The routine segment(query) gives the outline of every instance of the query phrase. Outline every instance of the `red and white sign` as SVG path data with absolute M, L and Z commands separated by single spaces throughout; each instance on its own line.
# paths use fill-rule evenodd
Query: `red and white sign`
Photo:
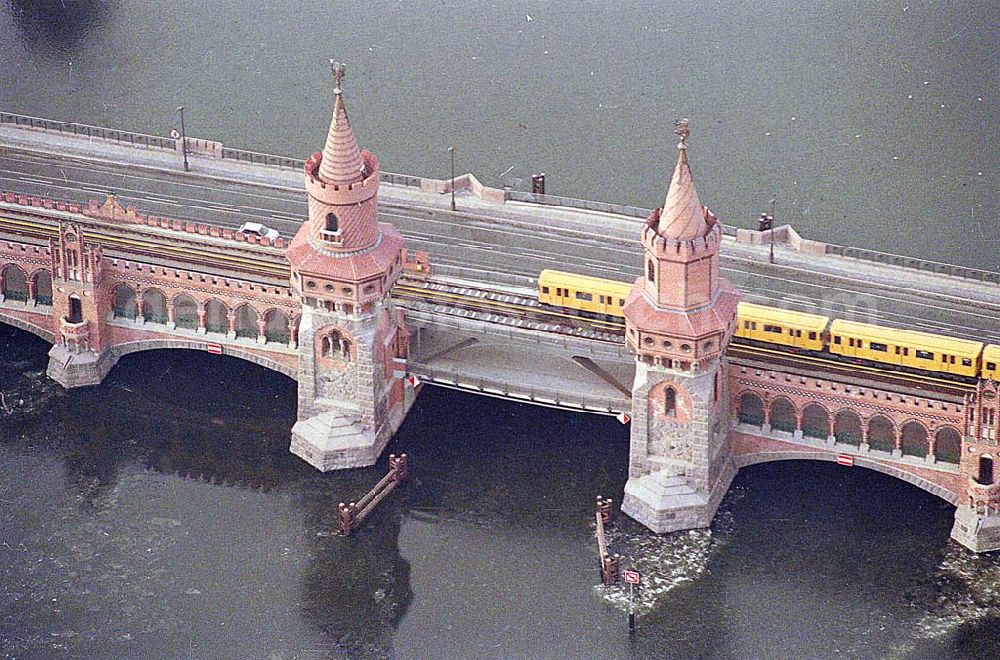
M 219 344 L 209 343 L 206 347 L 207 352 L 211 354 L 219 355 L 223 354 L 223 346 Z
M 410 375 L 407 379 L 410 384 L 415 388 L 421 384 L 421 381 L 414 375 Z
M 627 570 L 623 572 L 623 578 L 625 583 L 636 584 L 640 584 L 640 576 L 639 572 Z
M 854 465 L 854 457 L 851 455 L 841 454 L 837 454 L 837 462 L 839 465 L 846 466 L 850 467 Z
M 628 423 L 632 419 L 629 415 L 624 412 L 617 414 L 616 418 L 623 425 Z

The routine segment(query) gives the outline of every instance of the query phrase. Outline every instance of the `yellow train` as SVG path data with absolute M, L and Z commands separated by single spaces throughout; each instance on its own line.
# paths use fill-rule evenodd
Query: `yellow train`
M 738 309 L 738 324 L 735 335 L 746 340 L 786 346 L 795 351 L 804 350 L 838 355 L 849 360 L 860 360 L 907 368 L 966 377 L 1000 380 L 1000 345 L 992 345 L 923 332 L 905 330 L 843 320 L 749 303 L 740 303 Z M 622 309 L 632 284 L 549 269 L 540 272 L 538 287 L 538 299 L 540 303 L 578 312 L 589 317 L 623 317 Z

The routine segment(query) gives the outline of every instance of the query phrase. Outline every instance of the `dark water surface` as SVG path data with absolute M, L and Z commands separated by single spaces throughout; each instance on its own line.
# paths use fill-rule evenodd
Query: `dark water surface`
M 303 157 L 321 147 L 330 116 L 331 80 L 326 63 L 330 57 L 350 63 L 346 85 L 351 116 L 363 144 L 375 151 L 388 171 L 447 177 L 447 145 L 455 144 L 459 171 L 472 171 L 490 186 L 544 170 L 554 194 L 652 207 L 662 203 L 674 157 L 673 120 L 684 115 L 693 120 L 692 155 L 701 198 L 728 223 L 747 227 L 774 196 L 778 221 L 789 221 L 809 237 L 996 270 L 999 266 L 1000 67 L 996 55 L 1000 8 L 996 0 L 897 0 L 852 2 L 639 0 L 635 2 L 509 0 L 503 3 L 480 0 L 202 2 L 194 0 L 8 0 L 0 5 L 0 109 L 165 135 L 177 122 L 174 108 L 186 105 L 188 132 L 244 148 Z
M 619 498 L 626 478 L 627 436 L 612 418 L 556 412 L 426 387 L 389 450 L 412 455 L 414 479 L 349 540 L 334 535 L 337 502 L 362 494 L 387 466 L 322 475 L 286 451 L 296 400 L 291 380 L 242 361 L 186 351 L 157 351 L 126 356 L 100 387 L 66 392 L 44 377 L 47 344 L 20 331 L 0 325 L 0 389 L 7 407 L 0 414 L 0 646 L 3 657 L 595 657 L 980 657 L 1000 639 L 1000 556 L 976 557 L 947 541 L 953 508 L 931 495 L 878 473 L 809 462 L 766 464 L 740 473 L 712 529 L 656 537 L 619 515 L 610 542 L 644 572 L 639 635 L 629 640 L 621 592 L 599 588 L 591 506 L 597 492 Z

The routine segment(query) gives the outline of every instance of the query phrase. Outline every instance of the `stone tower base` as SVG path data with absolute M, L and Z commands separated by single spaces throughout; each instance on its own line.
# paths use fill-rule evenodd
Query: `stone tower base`
M 114 367 L 118 360 L 109 350 L 99 354 L 89 351 L 75 353 L 58 344 L 53 346 L 49 353 L 50 358 L 46 374 L 65 388 L 73 388 L 100 384 L 109 371 Z
M 955 514 L 955 522 L 951 532 L 951 538 L 968 549 L 978 553 L 1000 550 L 1000 515 L 988 515 L 978 514 L 971 506 L 957 506 Z
M 661 471 L 647 475 L 631 477 L 626 484 L 621 510 L 656 533 L 708 527 L 711 523 L 722 499 L 737 473 L 731 462 L 727 462 L 718 479 L 710 491 L 693 489 L 686 477 Z
M 290 451 L 321 471 L 326 471 L 374 465 L 391 438 L 402 422 L 415 397 L 410 394 L 402 403 L 391 410 L 378 429 L 363 423 L 360 417 L 334 410 L 323 412 L 298 422 L 293 426 Z

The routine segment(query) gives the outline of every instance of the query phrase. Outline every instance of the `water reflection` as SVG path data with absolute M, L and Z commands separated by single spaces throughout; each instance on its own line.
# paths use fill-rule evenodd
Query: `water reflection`
M 96 32 L 110 17 L 115 3 L 110 0 L 9 0 L 14 23 L 22 33 L 25 43 L 45 51 L 56 53 L 64 53 L 79 43 L 94 38 Z

